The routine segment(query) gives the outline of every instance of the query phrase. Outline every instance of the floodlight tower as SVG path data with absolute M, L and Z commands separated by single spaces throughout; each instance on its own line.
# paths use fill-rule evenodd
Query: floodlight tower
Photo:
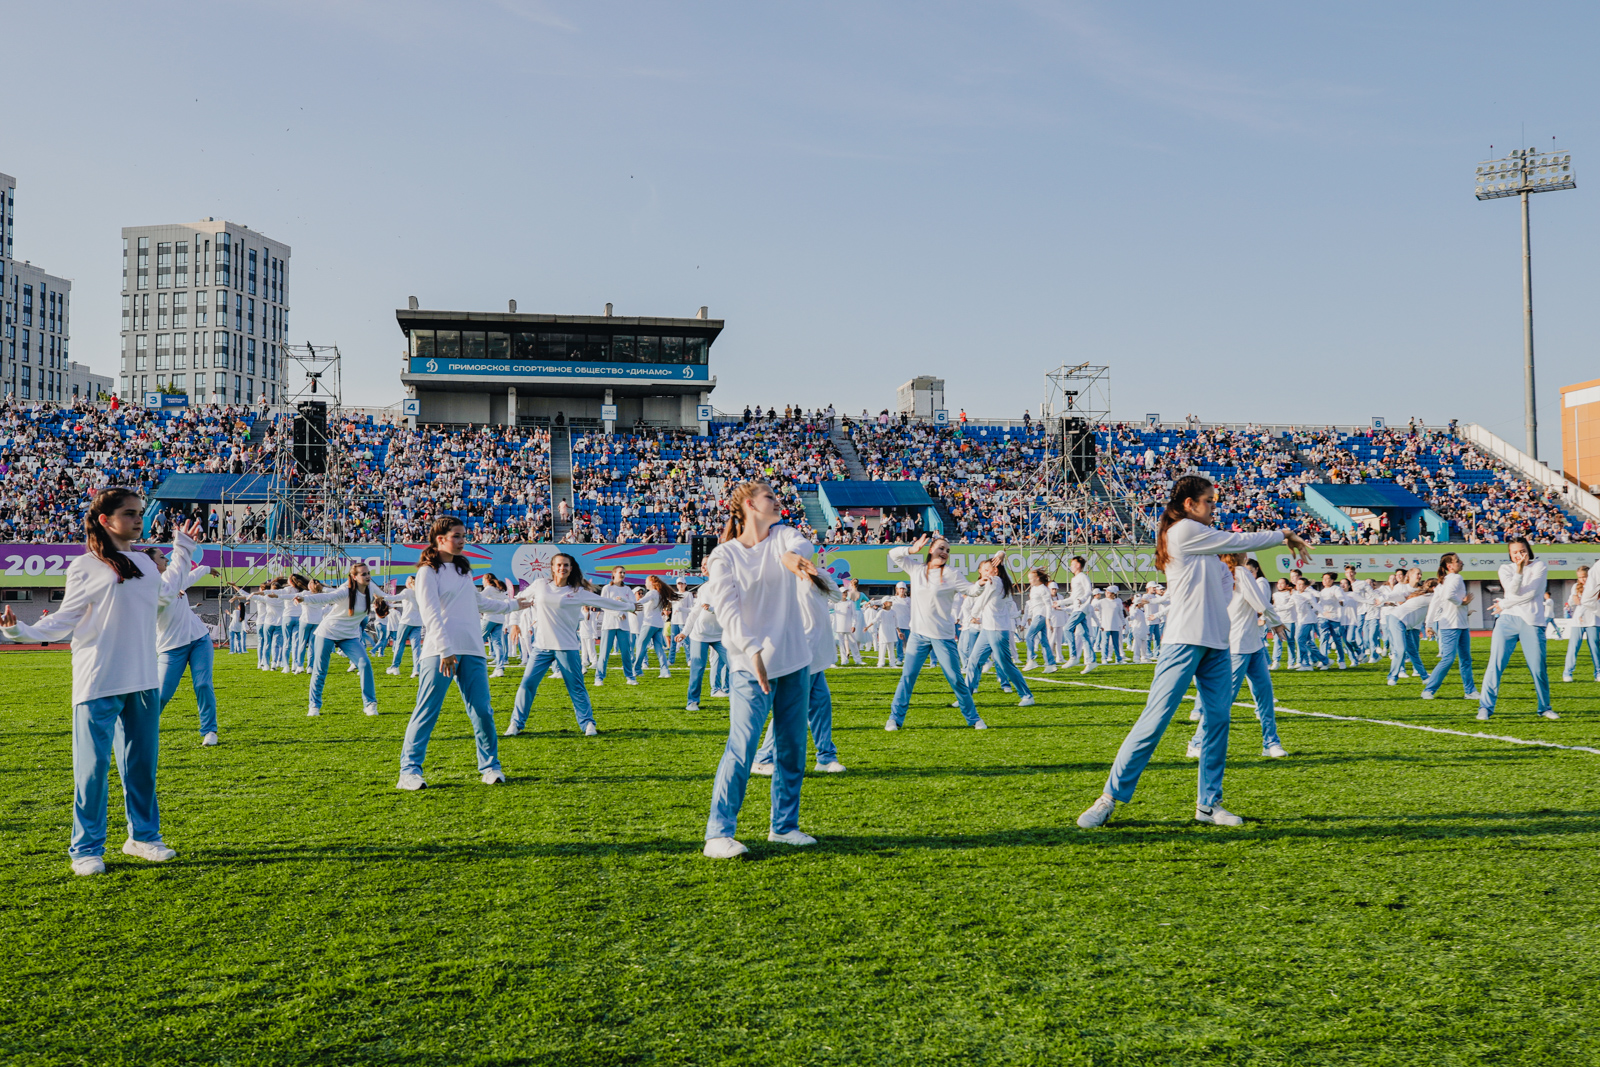
M 1525 364 L 1525 412 L 1526 452 L 1534 459 L 1538 458 L 1531 281 L 1531 249 L 1529 199 L 1532 193 L 1572 189 L 1576 187 L 1570 154 L 1559 150 L 1541 151 L 1529 148 L 1520 149 L 1501 159 L 1482 162 L 1476 167 L 1476 199 L 1483 200 L 1521 196 L 1523 264 Z

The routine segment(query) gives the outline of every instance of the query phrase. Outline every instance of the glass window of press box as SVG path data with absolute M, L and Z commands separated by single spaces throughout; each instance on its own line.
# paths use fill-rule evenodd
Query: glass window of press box
M 707 364 L 708 342 L 706 338 L 674 335 L 592 334 L 564 333 L 507 333 L 449 330 L 413 330 L 411 334 L 412 354 L 415 358 L 459 359 L 476 362 L 513 359 L 525 361 L 693 364 Z

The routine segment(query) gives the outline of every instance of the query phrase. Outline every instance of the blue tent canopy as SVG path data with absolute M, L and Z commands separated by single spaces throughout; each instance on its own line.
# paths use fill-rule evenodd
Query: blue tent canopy
M 259 474 L 169 474 L 151 495 L 151 499 L 170 502 L 199 503 L 266 503 L 270 498 L 271 476 Z
M 1409 508 L 1424 509 L 1429 506 L 1425 500 L 1414 493 L 1394 483 L 1378 482 L 1357 484 L 1315 484 L 1306 486 L 1307 491 L 1315 490 L 1326 502 L 1335 507 L 1362 507 L 1374 511 L 1397 508 Z
M 1374 513 L 1384 512 L 1389 515 L 1392 528 L 1403 531 L 1408 538 L 1430 536 L 1436 541 L 1448 540 L 1448 525 L 1440 515 L 1431 509 L 1427 501 L 1410 491 L 1392 482 L 1370 482 L 1357 484 L 1309 484 L 1304 487 L 1304 507 L 1336 529 L 1354 533 L 1358 525 L 1344 509 L 1365 509 Z
M 818 482 L 817 490 L 819 503 L 826 519 L 831 523 L 839 519 L 839 512 L 845 509 L 872 509 L 907 508 L 919 510 L 922 514 L 924 529 L 943 532 L 943 524 L 933 501 L 920 481 L 839 480 Z

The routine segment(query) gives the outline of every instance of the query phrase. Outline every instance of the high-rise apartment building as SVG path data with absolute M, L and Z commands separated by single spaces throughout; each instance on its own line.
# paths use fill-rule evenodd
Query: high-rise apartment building
M 162 390 L 187 393 L 194 403 L 279 403 L 286 394 L 287 371 L 281 350 L 286 337 L 288 246 L 238 224 L 207 218 L 197 223 L 131 227 L 122 230 L 122 347 L 118 395 L 137 404 L 145 394 Z
M 14 259 L 15 178 L 0 173 L 0 392 L 23 400 L 69 402 L 74 398 L 68 372 L 76 368 L 75 378 L 82 388 L 89 368 L 68 361 L 71 282 L 48 273 L 30 262 Z

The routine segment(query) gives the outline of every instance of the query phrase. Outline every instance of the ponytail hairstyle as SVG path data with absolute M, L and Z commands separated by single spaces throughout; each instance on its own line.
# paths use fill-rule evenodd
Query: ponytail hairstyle
M 1047 573 L 1043 568 L 1036 567 L 1029 570 L 1030 579 L 1037 577 L 1039 585 L 1048 586 L 1049 581 L 1049 577 Z
M 1256 559 L 1247 557 L 1244 562 L 1251 570 L 1256 578 L 1262 577 L 1262 569 L 1259 563 Z
M 1174 484 L 1170 498 L 1159 521 L 1154 560 L 1155 569 L 1164 572 L 1170 560 L 1167 548 L 1167 534 L 1172 525 L 1188 517 L 1184 506 L 1187 501 L 1199 499 L 1214 487 L 1210 479 L 1198 474 L 1189 474 L 1179 478 Z
M 551 557 L 552 566 L 556 559 L 564 559 L 568 561 L 569 567 L 569 574 L 564 587 L 582 589 L 591 593 L 597 592 L 593 584 L 585 578 L 577 560 L 570 554 L 561 551 Z
M 763 489 L 770 490 L 770 485 L 764 480 L 749 480 L 740 483 L 730 495 L 728 502 L 729 513 L 719 539 L 719 543 L 735 539 L 744 531 L 744 505 L 754 494 Z
M 348 595 L 347 614 L 354 615 L 358 590 L 358 586 L 354 579 L 354 571 L 359 567 L 366 567 L 364 563 L 351 563 L 347 577 Z M 372 589 L 369 575 L 369 580 L 366 586 L 360 590 L 365 596 L 364 610 L 371 612 Z
M 139 493 L 125 487 L 110 487 L 100 490 L 94 497 L 86 517 L 86 546 L 88 551 L 117 572 L 119 584 L 126 579 L 143 577 L 143 573 L 132 559 L 117 548 L 110 535 L 100 524 L 100 517 L 116 512 L 128 499 L 140 497 Z
M 933 537 L 928 547 L 927 558 L 924 564 L 924 570 L 925 576 L 930 572 L 932 559 L 939 558 L 942 567 L 948 565 L 949 557 L 949 544 L 947 539 L 941 536 Z
M 664 603 L 673 604 L 677 602 L 680 595 L 676 589 L 670 587 L 657 576 L 652 574 L 646 577 L 646 587 L 655 591 Z
M 465 524 L 456 516 L 441 513 L 431 524 L 428 534 L 428 543 L 421 553 L 419 559 L 419 570 L 424 566 L 429 566 L 437 572 L 443 567 L 443 559 L 436 546 L 436 539 L 449 534 L 454 527 L 461 526 L 465 531 Z M 462 554 L 456 554 L 452 560 L 455 569 L 458 574 L 470 576 L 471 566 Z
M 296 573 L 290 575 L 288 579 L 289 583 L 294 587 L 297 592 L 306 592 L 309 586 L 309 580 L 301 574 Z
M 1447 565 L 1451 562 L 1459 559 L 1458 553 L 1453 552 L 1447 552 L 1440 557 L 1440 561 L 1437 572 L 1437 576 L 1441 579 L 1445 578 L 1449 573 Z
M 1219 557 L 1227 566 L 1231 574 L 1236 574 L 1236 570 L 1239 565 L 1245 562 L 1246 558 L 1243 553 L 1225 553 Z
M 1003 595 L 1008 597 L 1012 594 L 1013 588 L 1013 583 L 1009 576 L 1005 563 L 1002 561 L 992 561 L 995 568 L 996 574 L 1000 581 Z

